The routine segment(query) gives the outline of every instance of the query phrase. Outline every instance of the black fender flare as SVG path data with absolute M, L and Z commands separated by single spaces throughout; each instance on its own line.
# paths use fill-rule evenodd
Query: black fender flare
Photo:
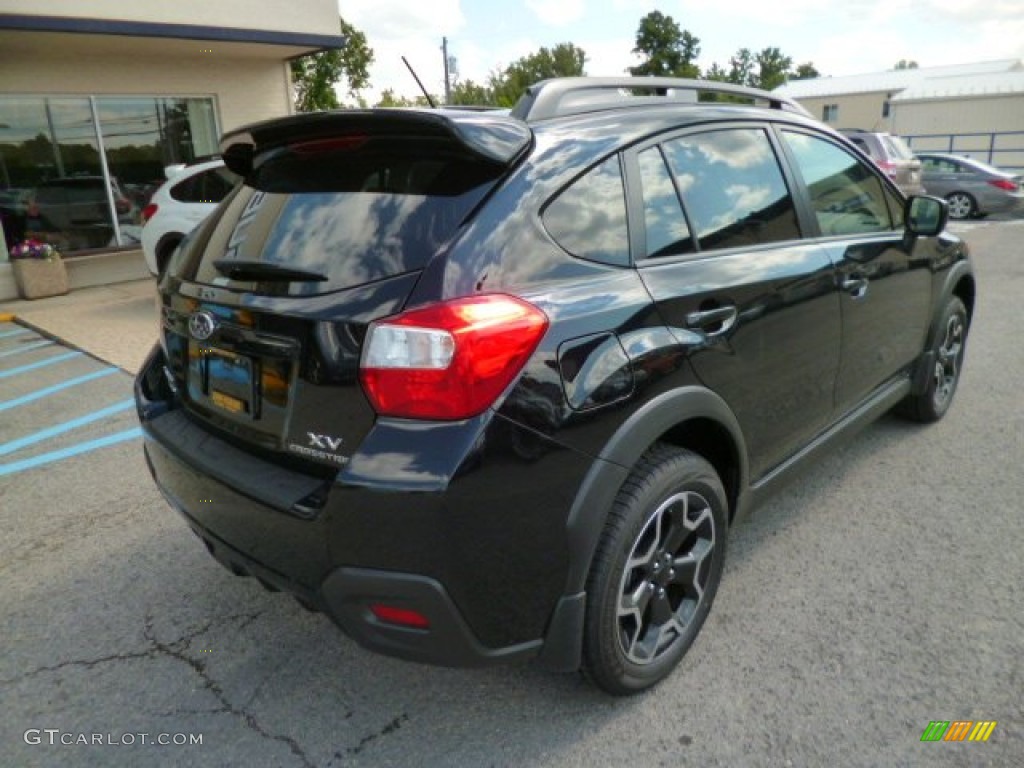
M 973 269 L 969 261 L 964 259 L 954 263 L 945 275 L 941 288 L 936 293 L 936 299 L 929 325 L 926 341 L 912 379 L 912 392 L 917 395 L 924 393 L 927 389 L 934 364 L 934 348 L 939 334 L 943 332 L 941 325 L 943 313 L 949 300 L 956 292 L 956 288 L 965 279 L 970 282 L 972 295 L 975 289 L 975 281 Z M 968 333 L 973 316 L 972 302 L 965 301 L 969 314 Z
M 585 589 L 590 567 L 613 501 L 635 465 L 652 444 L 671 429 L 688 420 L 703 419 L 715 422 L 727 431 L 736 447 L 739 482 L 733 521 L 743 513 L 748 485 L 749 467 L 746 446 L 736 417 L 723 398 L 701 386 L 685 386 L 656 396 L 638 409 L 616 430 L 593 463 L 578 491 L 567 520 L 568 570 L 566 588 L 549 622 L 539 662 L 547 668 L 560 671 L 572 671 L 580 667 L 586 598 Z

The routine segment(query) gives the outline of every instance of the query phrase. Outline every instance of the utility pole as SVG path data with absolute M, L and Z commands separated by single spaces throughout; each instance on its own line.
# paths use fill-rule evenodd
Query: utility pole
M 445 98 L 445 104 L 449 105 L 451 101 L 451 90 L 449 66 L 449 60 L 447 48 L 447 38 L 443 36 L 441 50 L 442 50 L 444 62 L 444 76 Z

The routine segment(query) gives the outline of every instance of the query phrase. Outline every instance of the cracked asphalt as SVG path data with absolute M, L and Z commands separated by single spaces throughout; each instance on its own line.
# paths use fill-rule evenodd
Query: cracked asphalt
M 647 695 L 619 701 L 598 693 L 578 676 L 551 675 L 529 665 L 480 670 L 436 669 L 370 654 L 293 600 L 223 571 L 157 494 L 135 439 L 0 478 L 0 766 L 586 766 L 1020 766 L 1024 755 L 1024 474 L 1024 345 L 1020 344 L 1024 287 L 1024 219 L 959 225 L 974 249 L 980 297 L 957 401 L 944 421 L 926 429 L 888 416 L 818 463 L 733 533 L 723 585 L 702 635 L 673 678 Z M 921 734 L 932 720 L 995 720 L 997 724 L 988 743 L 921 743 Z M 114 397 L 128 397 L 130 378 L 120 372 L 88 385 Z M 27 416 L 0 415 L 0 443 L 28 431 Z M 202 745 L 143 744 L 139 735 L 201 735 Z M 52 400 L 31 418 L 60 420 L 75 403 Z M 93 733 L 122 744 L 61 744 Z M 14 394 L 0 380 L 0 402 Z

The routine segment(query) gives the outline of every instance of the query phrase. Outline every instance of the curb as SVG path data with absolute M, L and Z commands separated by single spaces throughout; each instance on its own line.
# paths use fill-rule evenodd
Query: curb
M 16 314 L 0 312 L 0 322 L 14 322 L 17 318 Z

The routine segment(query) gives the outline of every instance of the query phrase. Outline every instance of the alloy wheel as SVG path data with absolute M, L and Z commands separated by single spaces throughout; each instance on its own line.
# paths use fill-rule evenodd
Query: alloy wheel
M 660 658 L 686 630 L 691 620 L 698 612 L 710 579 L 712 558 L 716 537 L 714 519 L 709 501 L 695 491 L 685 491 L 671 496 L 660 505 L 644 527 L 632 548 L 621 578 L 617 614 L 619 642 L 624 655 L 635 664 L 648 665 Z
M 958 381 L 959 375 L 960 360 L 963 348 L 965 325 L 963 317 L 958 314 L 951 314 L 947 320 L 944 337 L 937 350 L 937 355 L 934 373 L 935 384 L 934 389 L 935 406 L 942 409 L 952 397 Z

